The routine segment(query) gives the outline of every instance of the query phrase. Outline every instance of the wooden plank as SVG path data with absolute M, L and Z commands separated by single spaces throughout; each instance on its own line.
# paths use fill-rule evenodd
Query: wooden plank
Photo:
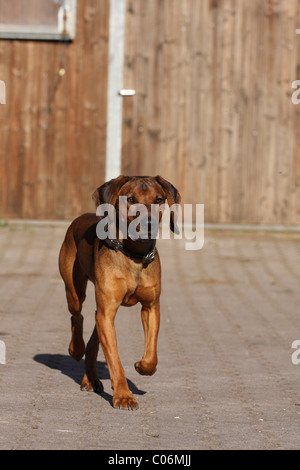
M 207 92 L 209 84 L 209 76 L 207 73 L 207 68 L 208 54 L 207 50 L 208 38 L 206 15 L 207 15 L 207 2 L 203 2 L 199 0 L 192 3 L 191 20 L 192 29 L 191 34 L 191 55 L 190 62 L 191 66 L 192 94 L 191 111 L 192 117 L 190 139 L 189 172 L 189 194 L 187 197 L 187 202 L 194 202 L 194 193 L 197 198 L 197 203 L 203 204 L 209 201 L 205 199 L 207 155 L 207 144 L 208 126 L 211 121 L 210 110 L 206 105 L 207 99 Z
M 292 104 L 292 112 L 293 132 L 294 140 L 292 164 L 292 177 L 288 179 L 290 183 L 291 179 L 294 188 L 293 199 L 293 216 L 292 221 L 296 224 L 300 225 L 300 151 L 299 153 L 300 145 L 300 104 Z M 300 80 L 300 36 L 295 34 L 293 43 L 294 49 L 291 74 L 292 80 Z M 293 31 L 300 28 L 300 2 L 297 0 L 296 6 L 295 21 Z
M 232 220 L 232 200 L 229 196 L 234 180 L 234 172 L 232 154 L 233 114 L 233 96 L 234 90 L 233 86 L 234 68 L 234 42 L 235 36 L 236 2 L 231 0 L 224 0 L 223 9 L 222 52 L 220 89 L 221 87 L 220 108 L 220 159 L 218 173 L 219 171 L 219 188 L 218 203 L 219 221 L 225 223 Z
M 240 66 L 239 74 L 241 83 L 239 100 L 240 112 L 240 134 L 241 138 L 240 143 L 240 173 L 234 181 L 240 180 L 240 186 L 241 190 L 240 195 L 241 199 L 236 199 L 235 204 L 240 206 L 238 219 L 242 221 L 246 220 L 254 224 L 259 222 L 258 218 L 259 200 L 262 196 L 259 191 L 259 177 L 265 172 L 261 170 L 261 165 L 265 165 L 266 156 L 265 148 L 260 155 L 259 148 L 260 141 L 263 139 L 263 132 L 265 128 L 265 103 L 261 100 L 269 92 L 267 90 L 269 78 L 268 73 L 264 74 L 265 63 L 262 59 L 265 46 L 264 35 L 265 28 L 264 19 L 264 11 L 262 3 L 250 2 L 243 2 L 242 17 L 242 29 L 240 38 L 242 50 L 242 59 Z M 253 25 L 256 24 L 256 34 L 253 34 Z M 260 188 L 265 191 L 264 184 Z
M 233 115 L 232 120 L 232 146 L 231 150 L 232 166 L 231 171 L 233 172 L 232 177 L 231 191 L 228 197 L 231 208 L 231 221 L 237 223 L 241 220 L 242 199 L 244 190 L 241 177 L 243 160 L 241 145 L 243 134 L 243 119 L 245 115 L 245 104 L 244 95 L 242 91 L 243 65 L 245 50 L 244 36 L 245 32 L 244 21 L 244 7 L 246 2 L 243 2 L 243 5 L 236 9 L 235 30 L 234 39 L 235 45 L 234 50 L 233 77 L 232 88 L 233 86 L 232 108 Z
M 209 24 L 210 49 L 209 56 L 208 71 L 210 78 L 209 99 L 206 105 L 212 109 L 212 120 L 209 131 L 208 163 L 206 181 L 206 200 L 205 209 L 206 219 L 217 222 L 219 218 L 219 209 L 218 205 L 219 197 L 219 160 L 221 151 L 220 142 L 220 126 L 221 104 L 221 79 L 222 47 L 223 9 L 223 1 L 209 2 L 209 7 L 207 20 Z
M 124 61 L 124 69 L 123 78 L 124 88 L 130 89 L 134 89 L 138 92 L 137 88 L 136 69 L 136 60 L 135 51 L 137 47 L 136 41 L 137 7 L 137 2 L 130 0 L 126 5 L 125 32 Z M 122 173 L 130 175 L 132 170 L 135 165 L 133 165 L 133 161 L 135 161 L 135 143 L 137 138 L 136 131 L 136 126 L 134 118 L 136 112 L 135 108 L 138 95 L 133 96 L 135 97 L 123 100 L 123 115 L 122 138 Z
M 276 138 L 278 115 L 278 82 L 279 60 L 280 56 L 279 51 L 280 38 L 279 34 L 280 30 L 280 16 L 279 12 L 280 6 L 280 2 L 276 3 L 264 1 L 264 51 L 263 78 L 264 87 L 263 91 L 264 95 L 263 107 L 264 119 L 262 123 L 263 133 L 263 153 L 261 157 L 264 163 L 262 174 L 263 176 L 263 185 L 264 189 L 261 208 L 261 217 L 266 223 L 270 223 L 277 218 L 275 211 L 276 206 L 275 202 L 277 177 L 276 176 L 276 160 L 277 156 L 276 147 Z
M 295 79 L 295 73 L 294 60 L 296 45 L 294 40 L 297 40 L 296 31 L 297 25 L 295 20 L 297 12 L 297 0 L 292 0 L 288 2 L 282 2 L 281 7 L 280 38 L 280 43 L 281 55 L 279 63 L 278 78 L 278 120 L 276 134 L 277 164 L 277 183 L 275 204 L 276 206 L 277 217 L 283 224 L 292 221 L 296 224 L 296 218 L 293 212 L 293 207 L 298 206 L 295 197 L 296 181 L 293 176 L 293 160 L 295 139 L 294 139 L 293 116 L 293 104 L 289 98 L 291 93 L 291 84 Z

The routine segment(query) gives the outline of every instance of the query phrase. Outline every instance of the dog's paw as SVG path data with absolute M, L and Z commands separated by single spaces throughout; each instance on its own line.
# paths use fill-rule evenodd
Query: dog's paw
M 150 363 L 146 363 L 146 362 L 142 360 L 140 361 L 135 363 L 135 368 L 137 372 L 141 375 L 146 375 L 150 376 L 154 374 L 156 371 L 156 364 Z
M 81 390 L 84 391 L 93 391 L 96 393 L 102 393 L 104 389 L 102 383 L 99 378 L 95 378 L 94 380 L 90 381 L 85 374 L 82 381 Z
M 71 357 L 75 359 L 76 361 L 80 361 L 84 355 L 85 353 L 85 344 L 83 340 L 78 343 L 74 343 L 71 341 L 69 346 L 69 350 L 68 350 Z
M 138 409 L 138 405 L 137 401 L 131 396 L 132 395 L 124 397 L 116 395 L 116 397 L 114 394 L 113 400 L 113 404 L 114 408 L 118 408 L 124 410 L 136 410 Z

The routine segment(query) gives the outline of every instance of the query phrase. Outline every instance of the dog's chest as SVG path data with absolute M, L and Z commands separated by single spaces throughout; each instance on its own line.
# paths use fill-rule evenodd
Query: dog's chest
M 129 306 L 134 305 L 139 302 L 143 304 L 143 305 L 150 304 L 153 302 L 157 295 L 158 287 L 152 276 L 146 275 L 144 271 L 140 270 L 141 271 L 131 272 L 127 279 L 126 278 L 127 286 L 126 293 L 123 299 L 122 305 Z

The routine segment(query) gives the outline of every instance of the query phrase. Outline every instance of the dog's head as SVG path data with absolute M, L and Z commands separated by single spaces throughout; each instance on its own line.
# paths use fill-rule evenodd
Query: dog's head
M 143 239 L 153 238 L 153 234 L 157 233 L 165 202 L 166 200 L 168 205 L 173 207 L 170 213 L 170 227 L 173 232 L 178 234 L 179 230 L 176 223 L 176 205 L 180 203 L 181 198 L 177 189 L 169 182 L 160 176 L 152 177 L 131 177 L 122 175 L 107 182 L 98 188 L 92 195 L 97 207 L 101 204 L 108 204 L 113 205 L 121 221 L 126 219 L 127 225 L 134 221 L 138 216 L 140 218 L 139 231 Z

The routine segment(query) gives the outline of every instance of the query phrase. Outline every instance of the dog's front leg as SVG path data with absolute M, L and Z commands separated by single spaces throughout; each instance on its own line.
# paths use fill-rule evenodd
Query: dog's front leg
M 105 356 L 109 371 L 113 390 L 113 404 L 114 408 L 134 410 L 138 408 L 138 404 L 129 389 L 124 370 L 120 360 L 117 348 L 117 341 L 114 323 L 115 316 L 119 305 L 112 306 L 113 302 L 111 298 L 105 302 L 97 300 L 98 305 L 96 316 L 96 325 L 99 339 Z
M 157 364 L 157 343 L 160 321 L 160 305 L 158 299 L 151 307 L 145 306 L 142 307 L 141 315 L 145 336 L 145 351 L 142 360 L 134 364 L 137 371 L 142 375 L 152 375 L 155 373 Z

